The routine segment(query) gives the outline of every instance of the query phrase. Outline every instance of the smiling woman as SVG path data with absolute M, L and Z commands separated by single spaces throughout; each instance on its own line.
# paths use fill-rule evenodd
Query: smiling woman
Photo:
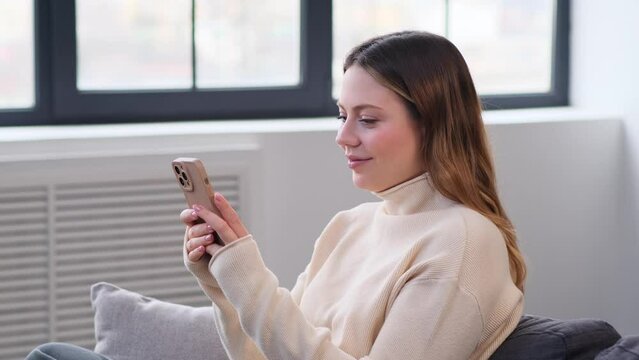
M 454 45 L 439 35 L 410 31 L 375 37 L 354 48 L 345 61 L 343 82 L 338 105 L 342 123 L 335 140 L 345 153 L 356 186 L 374 193 L 383 201 L 364 204 L 335 215 L 318 239 L 310 262 L 291 291 L 279 288 L 277 278 L 265 266 L 255 241 L 232 210 L 218 197 L 218 207 L 227 209 L 220 217 L 200 208 L 183 210 L 181 219 L 187 227 L 183 259 L 215 306 L 217 330 L 231 358 L 272 359 L 416 359 L 432 358 L 487 359 L 516 327 L 522 314 L 525 269 L 511 224 L 500 203 L 495 186 L 495 176 L 481 116 L 479 101 L 466 63 Z M 224 246 L 212 243 L 211 232 L 221 236 Z M 196 219 L 206 222 L 196 226 Z
M 335 140 L 346 155 L 355 186 L 374 193 L 382 201 L 363 204 L 336 214 L 317 239 L 310 261 L 291 290 L 280 287 L 278 278 L 267 268 L 253 235 L 223 196 L 213 195 L 219 215 L 196 205 L 181 212 L 180 217 L 186 228 L 182 250 L 183 261 L 212 302 L 217 334 L 192 334 L 195 338 L 210 342 L 209 336 L 218 336 L 231 359 L 301 359 L 305 360 L 400 359 L 488 359 L 516 327 L 522 315 L 525 269 L 511 224 L 497 196 L 494 171 L 481 116 L 479 101 L 466 63 L 455 46 L 441 36 L 424 32 L 406 31 L 373 38 L 352 49 L 344 64 L 344 81 L 338 104 L 342 123 Z M 222 243 L 213 242 L 216 233 Z

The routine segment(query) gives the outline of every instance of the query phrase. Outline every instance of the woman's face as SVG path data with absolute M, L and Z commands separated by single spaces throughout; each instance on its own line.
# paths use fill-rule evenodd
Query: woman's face
M 420 139 L 418 126 L 412 118 L 408 108 L 404 104 L 402 98 L 394 92 L 378 83 L 372 76 L 359 66 L 353 65 L 345 72 L 338 105 L 339 109 L 339 118 L 342 122 L 336 138 L 337 144 L 344 150 L 348 166 L 352 169 L 353 183 L 361 189 L 378 192 L 385 190 L 421 174 L 426 171 L 420 148 Z

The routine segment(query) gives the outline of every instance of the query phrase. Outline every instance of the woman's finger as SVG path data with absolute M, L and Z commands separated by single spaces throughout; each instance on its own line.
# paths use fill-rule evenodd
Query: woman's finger
M 206 223 L 201 223 L 191 226 L 188 230 L 188 237 L 189 239 L 206 236 L 206 235 L 214 233 L 214 229 L 209 225 Z
M 201 246 L 207 246 L 213 243 L 214 242 L 214 238 L 212 234 L 210 234 L 205 236 L 194 238 L 192 238 L 187 241 L 185 245 L 187 251 L 192 251 L 196 249 Z
M 221 214 L 224 219 L 239 238 L 246 236 L 248 232 L 237 213 L 223 195 L 219 193 L 215 193 L 214 197 L 215 205 L 219 209 Z
M 180 221 L 186 225 L 186 226 L 190 227 L 196 224 L 196 223 L 199 218 L 193 209 L 188 208 L 183 210 L 180 214 Z
M 225 245 L 238 239 L 237 235 L 231 228 L 227 222 L 219 216 L 200 205 L 194 205 L 194 209 L 199 217 L 205 221 L 218 235 Z
M 192 262 L 196 262 L 200 260 L 201 258 L 205 253 L 205 247 L 203 246 L 199 246 L 199 247 L 187 253 L 188 255 L 188 259 Z

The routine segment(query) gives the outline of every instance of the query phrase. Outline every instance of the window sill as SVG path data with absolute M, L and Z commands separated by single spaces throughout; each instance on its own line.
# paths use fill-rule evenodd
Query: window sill
M 44 141 L 144 137 L 164 136 L 216 134 L 249 134 L 274 133 L 335 131 L 339 123 L 332 118 L 323 118 L 267 120 L 203 121 L 131 124 L 63 126 L 0 127 L 0 143 Z M 532 123 L 555 122 L 565 122 L 619 119 L 623 117 L 620 113 L 584 110 L 571 107 L 559 107 L 557 108 L 546 108 L 488 111 L 484 111 L 484 121 L 486 125 L 510 125 Z

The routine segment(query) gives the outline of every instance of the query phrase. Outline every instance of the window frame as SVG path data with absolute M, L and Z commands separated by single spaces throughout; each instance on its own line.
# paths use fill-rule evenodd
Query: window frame
M 263 87 L 252 89 L 208 89 L 121 91 L 79 91 L 76 86 L 76 61 L 75 0 L 34 0 L 35 72 L 35 108 L 21 110 L 0 110 L 0 126 L 90 124 L 197 120 L 279 118 L 297 118 L 331 116 L 336 114 L 335 101 L 332 96 L 332 0 L 300 0 L 300 85 L 288 87 Z M 551 90 L 546 93 L 494 95 L 480 96 L 486 110 L 560 106 L 568 106 L 569 64 L 570 0 L 557 0 L 554 24 L 554 37 L 552 47 Z
M 571 0 L 556 0 L 555 17 L 553 20 L 553 39 L 551 55 L 551 86 L 549 91 L 545 93 L 531 93 L 492 95 L 480 96 L 484 110 L 512 109 L 565 106 L 569 106 L 569 76 L 570 54 L 570 43 L 569 39 L 570 31 L 570 4 Z

